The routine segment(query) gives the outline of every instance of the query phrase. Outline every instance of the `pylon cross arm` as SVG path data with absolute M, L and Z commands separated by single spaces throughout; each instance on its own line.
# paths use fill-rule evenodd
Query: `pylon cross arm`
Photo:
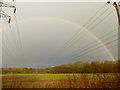
M 13 8 L 17 8 L 13 5 L 11 5 L 7 3 L 0 2 L 0 7 L 6 7 Z

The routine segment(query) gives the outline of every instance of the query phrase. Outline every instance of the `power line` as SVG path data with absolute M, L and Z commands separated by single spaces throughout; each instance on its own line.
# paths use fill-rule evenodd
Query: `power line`
M 91 49 L 94 49 L 97 46 L 97 47 L 100 47 L 98 46 L 99 45 L 99 43 L 94 43 L 94 42 L 91 42 L 91 43 L 86 45 L 85 48 L 79 49 L 79 50 L 76 50 L 79 51 L 80 54 L 81 52 L 84 53 L 85 51 L 89 51 L 90 50 L 91 51 Z M 108 41 L 109 38 L 116 36 L 116 34 L 111 36 L 111 37 L 107 37 L 105 40 L 107 40 Z M 73 54 L 72 56 L 76 56 L 76 54 Z M 104 35 L 106 38 L 107 34 Z M 108 34 L 113 32 L 113 31 L 108 33 Z M 86 46 L 90 46 L 86 48 Z M 77 51 L 76 53 L 78 53 Z M 94 48 L 91 47 L 94 47 Z M 106 36 L 105 35 L 106 35 Z M 104 37 L 103 37 L 104 38 Z M 106 43 L 107 44 L 107 43 Z M 91 44 L 92 44 L 92 45 Z M 91 46 L 90 45 L 91 45 Z M 86 52 L 87 53 L 87 52 Z M 79 56 L 79 55 L 78 55 Z
M 110 37 L 107 36 L 114 33 L 117 34 L 115 32 L 118 30 L 116 29 L 113 30 L 107 33 L 100 37 L 99 38 L 99 39 L 103 39 L 108 38 L 106 40 L 110 38 Z M 94 41 L 93 41 L 89 43 L 83 47 L 82 48 L 83 51 L 85 48 L 84 47 L 87 46 L 92 47 L 89 45 L 93 44 L 91 45 L 94 46 L 96 45 L 96 42 Z M 81 49 L 78 49 L 77 51 L 81 50 Z M 114 34 L 113 36 L 115 36 Z M 94 42 L 95 42 L 95 43 L 94 43 Z
M 17 32 L 18 36 L 18 38 L 21 50 L 22 55 L 24 60 L 25 60 L 25 56 L 24 56 L 22 43 L 20 33 L 18 25 L 18 23 L 17 19 L 16 14 L 14 14 L 16 25 Z
M 17 43 L 14 37 L 14 32 L 13 32 L 10 24 L 8 22 L 9 30 L 10 28 L 12 38 L 16 49 L 16 54 L 19 58 L 19 53 L 17 49 L 18 47 L 17 48 Z M 6 19 L 7 21 L 7 18 Z
M 95 23 L 94 27 L 93 27 L 89 30 L 92 30 L 93 29 L 106 19 L 106 17 L 107 17 L 112 14 L 113 10 L 110 12 L 102 19 L 96 24 Z M 85 32 L 87 33 L 81 35 L 76 42 L 84 38 L 89 32 Z M 71 44 L 72 46 L 72 43 Z M 69 46 L 70 48 L 70 45 Z M 67 46 L 67 48 L 68 48 L 68 47 Z
M 88 23 L 86 24 L 82 27 L 86 27 L 86 25 L 88 25 L 87 28 L 92 24 L 103 15 L 104 15 L 107 10 L 110 9 L 110 5 L 107 9 L 105 9 L 103 13 L 101 13 L 98 17 L 94 17 L 96 16 L 95 14 L 91 20 L 94 20 L 92 22 L 90 21 L 86 22 Z M 71 44 L 78 36 L 79 38 L 79 35 L 83 33 L 81 32 L 80 34 L 80 31 L 76 32 L 77 34 L 77 36 L 75 35 L 71 38 L 69 43 L 67 43 L 67 46 L 66 44 L 65 48 Z M 99 12 L 100 12 L 98 9 L 97 15 L 98 13 Z M 102 10 L 101 8 L 100 10 Z M 82 29 L 81 27 L 80 29 Z M 105 3 L 105 5 L 106 5 L 106 4 Z M 76 36 L 76 37 L 75 38 L 75 36 Z
M 98 50 L 94 51 L 93 53 L 89 53 L 83 56 L 80 56 L 83 58 L 88 56 L 89 55 L 93 54 Z M 118 46 L 118 44 L 114 44 L 116 45 L 112 45 L 111 47 Z M 120 39 L 119 37 L 118 41 Z M 99 47 L 98 49 L 100 49 Z
M 22 55 L 24 59 L 23 50 L 22 43 L 20 37 L 20 32 L 19 32 L 17 23 L 16 14 L 15 16 L 16 26 L 17 28 L 18 40 L 20 46 L 20 50 L 22 54 Z M 1 1 L 0 0 L 0 5 L 1 9 L 2 7 L 13 8 L 14 8 L 14 15 L 16 11 L 16 7 L 12 4 Z M 19 56 L 19 45 L 17 48 L 17 42 L 15 37 L 14 39 L 14 36 L 11 25 L 9 24 L 9 27 L 11 31 L 11 35 L 13 39 L 13 42 L 16 44 L 14 44 L 16 48 L 17 52 L 18 50 L 18 55 L 16 56 Z M 6 20 L 10 23 L 11 19 L 12 18 L 3 11 L 2 12 L 3 12 L 2 15 L 2 16 L 1 15 L 1 11 L 0 13 L 0 17 L 1 17 L 5 17 L 7 19 L 8 16 L 9 18 L 9 20 Z M 17 53 L 16 52 L 16 54 L 17 54 Z M 21 54 L 20 53 L 20 55 L 21 55 Z
M 11 32 L 12 37 L 16 47 L 16 51 L 17 51 L 19 57 L 19 51 L 16 39 L 14 36 L 14 33 L 10 24 L 9 23 L 9 27 Z
M 96 53 L 95 52 L 102 48 L 102 47 L 92 48 L 96 50 L 92 50 L 92 52 L 89 51 L 84 54 L 83 54 L 77 57 L 70 57 L 75 59 L 80 59 L 80 58 L 83 59 L 85 57 L 88 58 L 90 54 L 92 56 L 91 54 L 94 54 L 94 57 Z M 118 44 L 112 45 L 111 47 L 118 46 Z M 89 54 L 88 52 L 90 52 Z M 104 60 L 104 58 L 102 60 Z M 120 39 L 120 38 L 119 38 Z M 87 53 L 87 54 L 86 53 Z M 95 53 L 95 54 L 94 53 Z M 100 57 L 100 56 L 99 56 Z M 98 58 L 98 57 L 97 57 Z
M 91 51 L 91 49 L 94 49 L 94 48 L 96 49 L 98 49 L 99 47 L 104 47 L 100 45 L 101 46 L 95 45 L 91 47 L 94 47 L 94 48 L 89 48 L 87 49 L 86 47 L 85 50 L 80 51 L 83 53 L 85 52 L 85 54 L 88 53 L 87 51 Z M 111 41 L 110 43 L 112 43 L 115 40 Z M 109 43 L 106 43 L 106 44 L 109 44 Z M 115 39 L 116 41 L 117 39 Z M 97 48 L 95 48 L 96 46 Z
M 15 56 L 19 56 L 17 54 L 17 52 L 18 51 L 14 50 L 11 51 L 15 51 L 13 52 L 17 55 Z M 6 41 L 10 43 L 8 39 L 7 34 L 5 37 L 7 38 L 4 40 L 8 40 Z M 12 47 L 12 44 L 9 44 L 9 47 L 11 45 Z M 4 35 L 5 33 L 3 29 Z M 13 47 L 14 47 L 14 46 L 13 45 Z
M 112 10 L 111 12 L 106 15 L 106 17 L 112 13 L 114 11 Z M 101 23 L 101 21 L 105 20 L 103 19 L 98 23 Z M 105 17 L 104 16 L 104 18 L 105 18 Z M 85 35 L 84 34 L 84 36 L 85 36 Z
M 95 17 L 107 4 L 105 4 L 98 10 L 97 11 L 88 21 L 88 22 L 83 25 L 80 29 L 81 29 L 87 25 L 88 25 L 91 20 L 92 22 L 93 17 L 94 19 Z M 78 36 L 80 32 L 81 31 L 77 31 L 68 41 L 67 40 L 63 46 L 63 48 L 66 48 L 66 45 L 70 43 L 72 41 L 76 39 L 74 37 L 77 35 Z M 61 51 L 64 49 L 60 49 L 60 54 L 61 52 Z
M 104 20 L 104 18 L 110 15 L 112 11 L 106 15 L 102 20 Z M 104 13 L 106 11 L 105 9 Z M 101 23 L 101 22 L 102 21 L 98 22 Z M 107 10 L 109 9 L 108 7 Z
M 104 46 L 99 46 L 95 48 L 92 48 L 92 51 L 91 50 L 90 48 L 89 51 L 86 52 L 81 54 L 80 56 L 75 56 L 78 57 L 79 57 L 86 54 L 86 53 L 91 52 L 98 49 Z M 109 44 L 116 41 L 120 39 L 120 38 L 116 39 L 115 39 L 111 41 L 106 43 L 107 44 Z
M 103 40 L 105 36 L 106 38 L 108 33 L 109 34 L 113 32 L 114 32 L 114 30 L 111 32 L 109 32 L 101 37 L 99 38 L 102 39 L 103 37 Z M 89 43 L 92 44 L 94 44 L 94 42 Z M 80 38 L 79 40 L 83 38 L 84 37 Z M 115 29 L 115 31 L 116 31 L 116 30 Z M 84 34 L 84 36 L 85 36 L 85 35 Z
M 82 27 L 85 27 L 88 23 L 89 25 L 89 23 L 101 10 L 107 5 L 105 4 L 98 10 L 97 11 L 88 21 L 89 21 L 89 22 L 85 23 Z M 70 39 L 64 44 L 66 44 L 71 41 L 72 38 L 73 39 L 79 32 L 78 30 L 71 38 L 71 39 Z M 79 28 L 81 29 L 83 28 Z
M 12 54 L 14 51 L 11 52 L 8 48 L 4 41 L 3 41 L 1 37 L 2 45 L 2 47 L 5 49 L 8 54 Z M 16 58 L 17 59 L 16 55 L 13 59 Z M 13 57 L 16 53 L 16 51 L 14 55 L 13 53 Z
M 9 50 L 9 49 L 5 43 L 4 44 L 4 40 L 3 42 L 2 45 L 3 43 L 2 47 L 4 47 L 7 53 L 12 54 L 10 55 L 14 55 L 11 57 L 15 57 L 12 59 L 18 59 L 17 56 L 16 57 L 14 53 L 16 52 Z

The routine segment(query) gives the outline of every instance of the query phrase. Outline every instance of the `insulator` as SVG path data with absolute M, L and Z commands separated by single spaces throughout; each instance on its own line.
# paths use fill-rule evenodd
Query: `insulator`
M 16 7 L 14 10 L 14 13 L 16 13 Z
M 114 2 L 113 5 L 116 5 L 118 3 Z
M 110 1 L 107 1 L 108 4 L 110 4 Z
M 12 22 L 11 21 L 11 18 L 9 18 L 8 23 Z

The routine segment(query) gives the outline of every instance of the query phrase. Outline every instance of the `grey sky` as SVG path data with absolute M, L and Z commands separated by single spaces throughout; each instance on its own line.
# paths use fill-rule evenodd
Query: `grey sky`
M 78 61 L 83 61 L 104 60 L 113 60 L 111 54 L 117 59 L 118 50 L 117 46 L 113 45 L 117 45 L 117 41 L 107 44 L 109 42 L 113 40 L 117 39 L 117 26 L 117 18 L 115 10 L 113 6 L 106 5 L 96 17 L 97 17 L 101 14 L 102 16 L 99 18 L 93 23 L 88 27 L 85 27 L 81 29 L 81 26 L 90 21 L 87 21 L 94 15 L 96 11 L 102 7 L 106 3 L 94 2 L 81 2 L 77 3 L 73 2 L 69 3 L 68 2 L 64 3 L 44 3 L 40 2 L 38 3 L 14 3 L 17 8 L 17 13 L 16 13 L 21 40 L 22 42 L 23 52 L 25 59 L 25 61 L 22 57 L 22 51 L 19 44 L 18 40 L 18 36 L 16 28 L 15 19 L 14 14 L 13 14 L 11 9 L 9 10 L 4 10 L 7 11 L 12 17 L 11 27 L 13 33 L 11 33 L 9 26 L 6 21 L 4 18 L 3 20 L 3 66 L 6 67 L 6 66 L 11 67 L 22 67 L 20 66 L 27 67 L 45 67 L 52 66 Z M 66 44 L 69 46 L 65 46 L 65 44 L 77 31 L 81 31 L 80 32 L 79 38 L 76 38 L 74 42 L 71 43 L 73 44 Z M 91 47 L 91 49 L 85 51 L 83 50 L 87 47 Z M 109 6 L 110 8 L 102 15 L 102 14 Z M 91 50 L 95 47 L 101 47 L 97 49 Z M 103 18 L 105 17 L 105 16 L 109 14 L 110 13 L 109 17 Z M 106 33 L 108 33 L 114 30 L 116 30 L 115 31 L 109 34 Z M 93 42 L 93 45 L 89 43 Z M 110 12 L 113 10 L 111 14 Z M 104 22 L 102 20 L 104 18 Z M 102 21 L 101 23 L 98 22 Z M 14 56 L 19 55 L 16 57 Z

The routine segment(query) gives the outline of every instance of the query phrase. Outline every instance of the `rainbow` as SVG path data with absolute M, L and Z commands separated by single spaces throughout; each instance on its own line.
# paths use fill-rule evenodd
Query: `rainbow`
M 31 17 L 27 18 L 23 19 L 25 18 L 18 20 L 19 23 L 31 20 L 38 19 L 36 20 L 41 19 L 52 19 L 56 20 L 67 23 L 74 25 L 80 29 L 82 26 L 84 29 L 84 31 L 88 32 L 91 36 L 92 37 L 99 41 L 100 43 L 108 54 L 111 58 L 113 60 L 115 60 L 115 58 L 111 51 L 110 50 L 107 46 L 108 45 L 105 45 L 103 41 L 96 36 L 95 33 L 87 29 L 81 25 L 73 21 L 63 18 L 57 17 L 43 16 L 40 16 L 36 17 Z M 13 25 L 14 24 L 15 26 L 16 22 L 14 20 L 12 23 L 11 21 L 11 25 Z M 9 26 L 4 26 L 7 27 Z

